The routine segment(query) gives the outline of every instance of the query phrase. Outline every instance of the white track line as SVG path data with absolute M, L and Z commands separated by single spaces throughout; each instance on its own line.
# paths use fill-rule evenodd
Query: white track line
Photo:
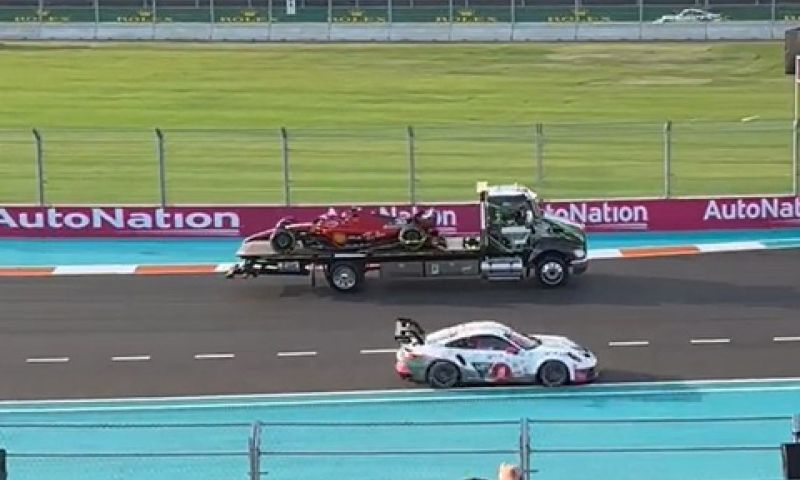
M 773 338 L 774 343 L 775 342 L 800 342 L 800 336 L 778 336 Z
M 27 358 L 25 363 L 65 363 L 70 361 L 69 357 L 38 357 L 34 358 Z
M 612 341 L 608 342 L 608 346 L 613 347 L 619 347 L 640 346 L 648 346 L 650 341 L 636 341 Z
M 691 344 L 726 344 L 732 341 L 728 338 L 712 338 L 708 339 L 690 339 Z
M 235 354 L 231 353 L 208 353 L 204 354 L 197 354 L 193 357 L 198 360 L 211 359 L 231 359 L 235 357 Z
M 294 351 L 290 352 L 278 352 L 277 357 L 293 357 L 314 356 L 318 355 L 316 351 Z
M 131 356 L 115 356 L 111 358 L 112 361 L 117 362 L 143 361 L 147 361 L 152 358 L 148 355 L 133 355 Z
M 385 354 L 396 353 L 397 349 L 388 348 L 386 349 L 368 349 L 360 350 L 360 354 L 366 354 L 364 355 L 373 354 Z

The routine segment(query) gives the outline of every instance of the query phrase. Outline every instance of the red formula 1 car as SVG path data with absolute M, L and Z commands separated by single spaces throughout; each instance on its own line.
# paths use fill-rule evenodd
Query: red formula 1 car
M 249 237 L 245 242 L 269 240 L 273 250 L 278 253 L 288 253 L 300 249 L 357 251 L 383 249 L 401 249 L 414 251 L 431 248 L 446 249 L 446 240 L 439 234 L 435 224 L 436 215 L 433 208 L 407 217 L 394 217 L 382 215 L 376 212 L 365 212 L 359 208 L 353 208 L 341 215 L 331 214 L 324 214 L 309 222 L 295 223 L 292 218 L 283 218 L 273 228 Z

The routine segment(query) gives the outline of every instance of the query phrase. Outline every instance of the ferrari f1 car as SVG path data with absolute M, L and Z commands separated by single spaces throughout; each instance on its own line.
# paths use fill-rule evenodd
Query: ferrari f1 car
M 464 323 L 426 334 L 419 324 L 408 318 L 398 318 L 395 327 L 395 339 L 400 345 L 396 358 L 395 370 L 402 378 L 419 383 L 425 383 L 434 388 L 450 388 L 470 384 L 507 384 L 520 383 L 539 384 L 550 387 L 593 382 L 597 376 L 597 359 L 591 351 L 562 336 L 544 335 L 523 335 L 498 322 L 482 321 Z
M 412 215 L 394 217 L 382 215 L 373 211 L 365 211 L 360 208 L 352 208 L 341 214 L 323 214 L 309 222 L 295 222 L 293 218 L 286 217 L 280 220 L 275 227 L 248 237 L 244 245 L 268 241 L 271 248 L 275 253 L 284 254 L 300 250 L 323 251 L 368 251 L 397 249 L 415 251 L 426 249 L 446 249 L 446 241 L 437 231 L 435 213 L 433 209 L 418 212 Z

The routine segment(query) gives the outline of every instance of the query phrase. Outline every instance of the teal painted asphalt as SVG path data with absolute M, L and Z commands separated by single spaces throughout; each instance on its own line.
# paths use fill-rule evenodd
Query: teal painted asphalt
M 241 241 L 234 239 L 169 239 L 141 240 L 127 239 L 92 240 L 56 239 L 0 239 L 0 266 L 38 266 L 116 264 L 212 264 L 236 261 L 234 254 Z M 800 229 L 785 230 L 659 233 L 630 233 L 590 234 L 590 249 L 612 249 L 619 248 L 661 246 L 748 241 L 764 241 L 768 246 L 778 248 L 800 247 Z
M 530 418 L 533 479 L 654 480 L 781 479 L 780 443 L 791 440 L 791 415 L 800 413 L 800 380 L 747 383 L 674 383 L 651 385 L 611 386 L 601 385 L 560 390 L 536 388 L 468 390 L 452 392 L 394 393 L 261 397 L 182 401 L 19 404 L 0 404 L 0 442 L 10 452 L 9 467 L 13 480 L 85 480 L 130 479 L 210 480 L 247 478 L 246 448 L 252 421 L 263 421 L 261 470 L 265 479 L 379 478 L 383 480 L 430 480 L 496 477 L 496 467 L 501 461 L 518 462 L 519 419 Z M 359 426 L 301 425 L 273 425 L 268 422 L 363 422 Z M 508 423 L 424 425 L 419 422 L 480 422 Z M 383 422 L 418 422 L 405 425 L 379 425 Z M 69 427 L 35 426 L 67 422 Z M 48 454 L 62 454 L 57 458 L 43 458 Z M 138 455 L 121 459 L 115 454 Z M 335 452 L 359 452 L 344 456 Z

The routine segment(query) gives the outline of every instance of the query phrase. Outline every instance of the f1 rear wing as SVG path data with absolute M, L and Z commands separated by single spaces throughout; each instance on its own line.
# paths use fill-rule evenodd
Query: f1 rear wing
M 425 342 L 425 331 L 418 323 L 411 319 L 405 318 L 399 318 L 396 320 L 395 331 L 395 340 L 400 344 L 423 345 Z

